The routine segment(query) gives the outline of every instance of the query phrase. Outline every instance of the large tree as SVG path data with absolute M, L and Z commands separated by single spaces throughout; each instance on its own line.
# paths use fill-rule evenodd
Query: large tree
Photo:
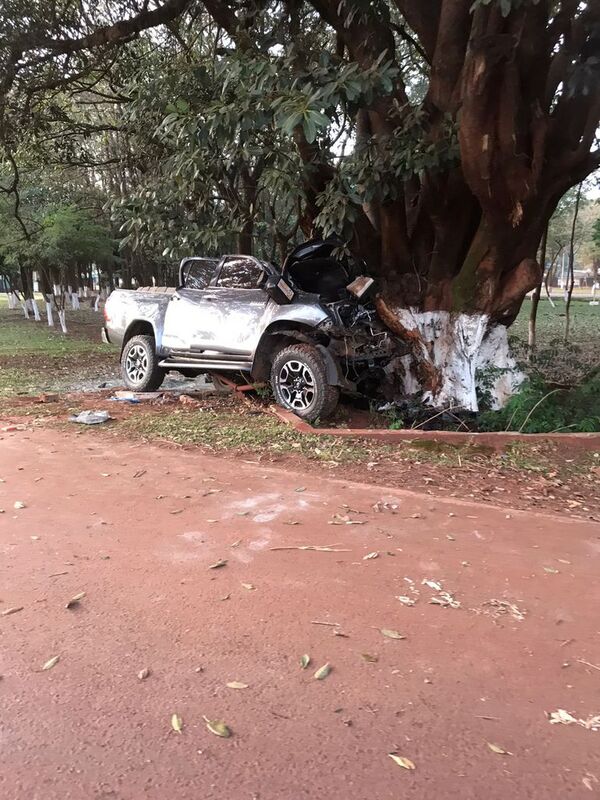
M 546 224 L 562 195 L 600 165 L 597 135 L 600 112 L 600 2 L 589 0 L 294 0 L 250 2 L 237 0 L 206 0 L 201 4 L 167 0 L 161 5 L 123 0 L 89 8 L 66 1 L 39 2 L 18 22 L 2 20 L 0 59 L 5 71 L 0 83 L 0 139 L 15 177 L 5 188 L 16 193 L 20 122 L 28 116 L 42 126 L 52 123 L 52 109 L 38 102 L 58 85 L 76 86 L 82 75 L 111 75 L 120 46 L 146 28 L 165 24 L 189 69 L 187 90 L 179 87 L 182 102 L 167 111 L 156 135 L 181 146 L 177 203 L 190 209 L 189 182 L 205 174 L 215 185 L 202 196 L 203 210 L 214 201 L 223 166 L 199 156 L 226 142 L 237 167 L 261 170 L 251 187 L 243 179 L 234 186 L 249 237 L 260 203 L 277 175 L 297 176 L 299 222 L 306 235 L 338 232 L 379 277 L 378 311 L 387 324 L 410 344 L 414 360 L 404 377 L 407 388 L 418 388 L 427 402 L 477 408 L 476 379 L 487 368 L 498 404 L 518 381 L 508 350 L 506 328 L 514 319 L 525 295 L 540 280 L 536 252 Z M 200 55 L 193 44 L 208 24 L 213 26 L 210 78 L 222 76 L 220 96 L 195 93 L 194 68 Z M 247 187 L 255 198 L 243 203 Z

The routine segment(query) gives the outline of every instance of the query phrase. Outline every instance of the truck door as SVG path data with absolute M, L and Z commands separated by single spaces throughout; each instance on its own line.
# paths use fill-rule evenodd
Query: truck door
M 182 284 L 171 297 L 166 310 L 162 342 L 164 351 L 191 351 L 204 349 L 205 343 L 214 337 L 216 312 L 212 298 L 208 299 L 212 291 L 207 288 L 214 277 L 219 262 L 214 259 L 195 259 L 185 265 L 182 276 Z

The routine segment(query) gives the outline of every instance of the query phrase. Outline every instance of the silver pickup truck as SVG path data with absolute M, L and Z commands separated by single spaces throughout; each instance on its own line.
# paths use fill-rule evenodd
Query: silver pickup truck
M 407 351 L 380 321 L 373 306 L 364 300 L 372 282 L 369 278 L 352 279 L 350 262 L 332 257 L 337 242 L 313 240 L 294 249 L 281 270 L 269 263 L 247 255 L 228 255 L 218 259 L 190 257 L 181 261 L 178 289 L 116 290 L 107 298 L 103 341 L 120 346 L 122 377 L 128 388 L 137 392 L 158 390 L 167 372 L 173 369 L 189 377 L 203 373 L 244 373 L 256 382 L 270 381 L 277 403 L 310 421 L 327 418 L 336 407 L 340 392 L 368 394 L 383 381 L 392 361 Z

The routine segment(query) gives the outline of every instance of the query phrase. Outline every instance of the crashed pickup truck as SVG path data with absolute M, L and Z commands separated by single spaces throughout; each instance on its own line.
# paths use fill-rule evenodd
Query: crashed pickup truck
M 296 247 L 280 269 L 272 264 L 247 255 L 227 255 L 219 259 L 192 257 L 181 261 L 178 289 L 115 290 L 107 300 L 103 341 L 120 346 L 122 377 L 129 390 L 153 391 L 159 388 L 167 372 L 174 369 L 187 377 L 209 372 L 217 382 L 219 374 L 243 374 L 254 382 L 270 382 L 277 403 L 309 421 L 326 418 L 335 409 L 341 392 L 373 396 L 393 369 L 393 361 L 406 352 L 401 342 L 382 324 L 368 299 L 372 278 L 353 275 L 352 260 L 335 258 L 336 241 L 313 240 Z

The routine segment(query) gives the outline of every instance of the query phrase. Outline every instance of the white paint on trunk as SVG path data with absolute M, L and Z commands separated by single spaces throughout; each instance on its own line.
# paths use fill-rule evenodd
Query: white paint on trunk
M 477 388 L 481 389 L 489 395 L 491 408 L 501 408 L 522 382 L 524 378 L 510 352 L 506 327 L 491 322 L 487 314 L 454 314 L 444 311 L 421 312 L 413 308 L 396 308 L 395 312 L 401 325 L 409 331 L 418 334 L 417 360 L 431 365 L 440 375 L 440 384 L 435 393 L 429 390 L 423 392 L 423 402 L 436 408 L 460 408 L 478 412 Z M 404 389 L 407 394 L 414 394 L 417 384 L 414 368 L 405 370 Z
M 47 323 L 49 327 L 54 327 L 54 323 L 52 305 L 51 301 L 46 300 L 45 307 L 46 309 Z
M 94 305 L 94 311 L 99 311 L 100 297 L 99 293 L 96 297 Z
M 80 308 L 80 303 L 79 298 L 77 293 L 71 293 L 71 298 L 72 306 L 73 310 L 79 310 Z
M 34 297 L 31 301 L 31 305 L 34 317 L 34 320 L 39 322 L 41 319 L 38 306 L 36 301 Z
M 88 298 L 89 294 L 89 289 L 86 285 L 86 287 L 84 287 L 84 297 L 87 298 Z
M 59 310 L 58 311 L 58 315 L 61 328 L 62 331 L 65 335 L 68 331 L 67 332 L 66 319 L 66 311 L 63 309 Z
M 28 319 L 30 318 L 28 302 L 29 301 L 25 300 L 21 302 L 21 305 L 25 318 Z
M 7 292 L 8 304 L 9 310 L 15 310 L 17 307 L 17 298 L 13 291 L 9 291 L 11 292 Z

